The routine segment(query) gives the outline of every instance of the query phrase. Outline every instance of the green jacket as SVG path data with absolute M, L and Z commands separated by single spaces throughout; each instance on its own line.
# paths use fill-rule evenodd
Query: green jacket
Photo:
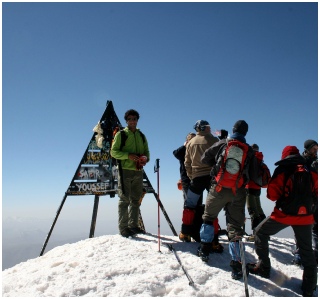
M 127 135 L 127 139 L 122 149 L 120 151 L 121 141 L 121 131 L 117 132 L 114 138 L 113 143 L 111 149 L 111 156 L 116 159 L 121 161 L 122 169 L 132 170 L 136 170 L 136 166 L 134 161 L 130 160 L 128 157 L 131 152 L 138 155 L 145 155 L 150 161 L 150 154 L 147 139 L 143 140 L 138 128 L 134 133 L 127 128 L 123 129 Z

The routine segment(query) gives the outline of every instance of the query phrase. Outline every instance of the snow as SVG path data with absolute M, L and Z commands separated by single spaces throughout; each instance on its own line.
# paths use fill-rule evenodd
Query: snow
M 6 297 L 71 297 L 76 296 L 99 297 L 105 296 L 112 297 L 127 297 L 131 296 L 142 297 L 196 297 L 245 297 L 245 290 L 243 280 L 232 280 L 231 275 L 227 236 L 221 236 L 220 240 L 225 249 L 222 254 L 216 253 L 211 254 L 209 262 L 204 264 L 195 254 L 199 244 L 195 242 L 187 243 L 180 242 L 177 236 L 160 236 L 160 253 L 158 245 L 158 236 L 150 234 L 144 235 L 140 234 L 133 238 L 124 238 L 119 235 L 107 235 L 83 240 L 78 242 L 57 247 L 47 252 L 42 256 L 19 264 L 2 272 L 2 295 Z M 264 297 L 268 296 L 283 297 L 294 297 L 301 296 L 301 287 L 302 269 L 291 264 L 294 239 L 271 237 L 270 243 L 270 255 L 272 267 L 270 280 L 249 274 L 248 281 L 249 297 Z M 254 251 L 254 243 L 245 242 L 246 250 L 246 262 L 256 261 L 256 255 Z M 166 243 L 172 244 L 183 266 L 194 282 L 194 286 L 189 286 L 189 281 L 173 252 L 168 249 Z

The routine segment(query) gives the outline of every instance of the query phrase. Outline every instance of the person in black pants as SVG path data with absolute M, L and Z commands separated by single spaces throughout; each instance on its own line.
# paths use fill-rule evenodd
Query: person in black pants
M 304 151 L 302 154 L 306 161 L 306 166 L 312 171 L 316 171 L 314 172 L 318 173 L 318 159 L 317 155 L 318 149 L 318 144 L 316 141 L 312 140 L 309 139 L 304 142 Z M 313 250 L 316 258 L 317 264 L 318 262 L 318 207 L 317 205 L 315 209 L 314 216 L 315 224 L 313 225 L 312 234 L 312 240 Z M 299 266 L 301 265 L 301 259 L 297 242 L 296 243 L 296 248 L 294 252 L 292 253 L 294 254 L 293 263 Z
M 317 266 L 316 259 L 313 253 L 312 244 L 312 228 L 314 224 L 313 210 L 318 198 L 318 173 L 310 171 L 306 168 L 306 160 L 299 154 L 299 150 L 294 146 L 287 146 L 283 149 L 281 160 L 274 164 L 279 167 L 277 167 L 268 185 L 267 192 L 267 197 L 271 200 L 277 202 L 272 214 L 259 224 L 255 230 L 255 249 L 259 259 L 258 263 L 247 263 L 250 273 L 261 276 L 266 278 L 270 277 L 271 264 L 269 256 L 269 243 L 270 236 L 274 235 L 286 227 L 291 226 L 295 234 L 296 240 L 299 247 L 299 253 L 301 257 L 301 263 L 303 267 L 303 278 L 301 288 L 304 296 L 308 297 L 312 296 L 317 284 Z

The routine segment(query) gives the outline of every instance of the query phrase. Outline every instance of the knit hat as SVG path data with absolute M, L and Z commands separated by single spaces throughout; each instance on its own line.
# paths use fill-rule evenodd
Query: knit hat
M 315 141 L 313 140 L 306 140 L 304 143 L 304 148 L 307 150 L 309 150 L 314 146 L 319 144 Z
M 233 133 L 237 133 L 235 132 L 242 134 L 244 137 L 247 134 L 248 130 L 248 123 L 247 125 L 246 121 L 242 120 L 239 120 L 234 124 L 233 129 Z
M 283 149 L 281 159 L 284 159 L 288 157 L 289 156 L 295 155 L 299 155 L 299 151 L 297 147 L 295 146 L 287 146 Z
M 206 120 L 198 120 L 195 124 L 193 128 L 197 131 L 204 131 L 207 126 L 211 126 L 210 125 Z
M 259 151 L 259 146 L 256 144 L 252 144 L 251 146 L 253 150 Z

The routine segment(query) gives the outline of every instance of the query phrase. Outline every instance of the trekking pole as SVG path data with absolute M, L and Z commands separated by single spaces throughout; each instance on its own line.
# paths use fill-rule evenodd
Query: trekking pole
M 178 236 L 178 235 L 167 213 L 161 201 L 158 197 L 156 192 L 154 190 L 150 181 L 145 172 L 144 171 L 144 175 L 143 179 L 146 180 L 147 185 L 152 189 L 151 194 L 152 192 L 155 197 L 155 198 L 160 206 L 160 210 L 161 209 L 166 220 L 168 224 L 171 229 L 174 236 Z
M 248 285 L 247 276 L 246 266 L 245 259 L 244 247 L 243 242 L 241 237 L 239 240 L 239 241 L 241 257 L 242 264 L 243 280 L 244 278 L 245 291 L 246 297 L 249 297 Z
M 234 242 L 238 241 L 239 243 L 240 251 L 240 255 L 242 267 L 243 281 L 244 279 L 245 293 L 246 297 L 249 297 L 248 285 L 247 274 L 246 268 L 245 257 L 244 246 L 242 240 L 243 237 L 241 236 L 236 236 L 229 242 Z
M 170 244 L 169 243 L 165 243 L 171 252 L 173 252 L 181 267 L 189 281 L 189 285 L 192 286 L 194 286 L 194 282 L 190 276 L 187 272 L 182 264 L 182 263 L 176 252 L 175 248 Z
M 156 161 L 154 167 L 154 172 L 157 172 L 157 188 L 158 206 L 158 248 L 159 252 L 161 252 L 160 249 L 160 204 L 159 185 L 159 170 L 160 166 L 159 165 L 159 160 L 161 159 L 156 159 Z

